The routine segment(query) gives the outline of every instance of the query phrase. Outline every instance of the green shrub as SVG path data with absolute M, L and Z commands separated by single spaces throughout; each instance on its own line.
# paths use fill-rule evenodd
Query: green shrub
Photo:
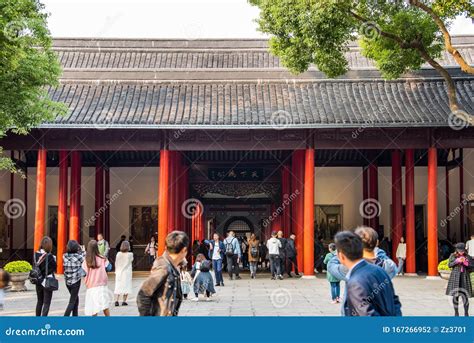
M 441 261 L 438 266 L 438 271 L 450 271 L 451 269 L 448 265 L 449 260 L 447 259 L 442 261 Z
M 5 265 L 4 270 L 9 273 L 25 273 L 29 272 L 33 269 L 32 268 L 31 264 L 26 261 L 12 261 L 14 262 L 10 262 Z

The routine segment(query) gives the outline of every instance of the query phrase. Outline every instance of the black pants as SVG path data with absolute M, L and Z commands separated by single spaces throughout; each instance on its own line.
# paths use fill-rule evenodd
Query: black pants
M 36 285 L 37 302 L 36 309 L 36 316 L 48 316 L 49 311 L 52 298 L 53 291 L 46 290 L 42 285 Z
M 322 256 L 318 256 L 315 260 L 314 265 L 314 269 L 319 270 L 317 271 L 322 271 L 323 267 L 323 263 L 324 257 Z
M 79 292 L 81 284 L 81 283 L 80 279 L 79 281 L 71 285 L 66 285 L 67 288 L 70 294 L 70 297 L 68 305 L 65 312 L 64 316 L 70 316 L 72 312 L 73 317 L 74 316 L 78 316 L 79 298 Z
M 298 267 L 297 264 L 297 260 L 296 256 L 292 257 L 287 257 L 287 271 L 289 276 L 290 274 L 293 266 L 294 266 L 295 274 L 298 275 L 299 275 Z
M 281 274 L 281 265 L 280 256 L 278 255 L 269 255 L 270 264 L 270 268 L 272 276 L 273 277 L 282 275 Z
M 463 302 L 464 312 L 465 316 L 469 316 L 469 298 L 464 294 L 460 294 L 453 296 L 452 300 L 455 313 L 455 316 L 459 316 L 459 304 L 461 298 Z
M 234 274 L 237 276 L 239 276 L 239 272 L 238 255 L 235 255 L 231 256 L 226 256 L 227 264 L 227 270 L 230 278 L 232 278 L 233 274 Z
M 284 255 L 280 255 L 280 274 L 285 274 L 287 268 L 286 267 L 286 256 Z

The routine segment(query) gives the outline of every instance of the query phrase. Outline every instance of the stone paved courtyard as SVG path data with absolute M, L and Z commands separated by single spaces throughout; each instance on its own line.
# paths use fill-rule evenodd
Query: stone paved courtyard
M 180 316 L 340 316 L 340 305 L 331 303 L 329 297 L 329 285 L 324 275 L 318 275 L 316 279 L 287 279 L 280 281 L 271 281 L 267 274 L 260 274 L 256 280 L 252 280 L 245 273 L 242 280 L 230 281 L 225 277 L 225 287 L 217 287 L 217 295 L 209 302 L 202 300 L 198 302 L 188 300 L 184 302 L 180 312 Z M 408 316 L 451 316 L 453 312 L 448 297 L 444 295 L 447 280 L 427 280 L 423 277 L 397 277 L 394 281 L 395 289 L 401 300 L 403 315 Z M 36 296 L 33 286 L 27 282 L 29 291 L 20 293 L 7 292 L 5 308 L 0 315 L 27 316 L 34 315 Z M 128 307 L 111 307 L 111 316 L 137 316 L 137 312 L 135 296 L 146 274 L 135 274 L 133 283 L 134 293 L 130 298 Z M 59 316 L 63 315 L 68 299 L 68 292 L 61 278 L 60 283 L 60 290 L 54 294 L 50 315 Z M 80 315 L 83 315 L 83 307 L 86 287 L 82 286 L 80 296 Z M 109 282 L 109 289 L 114 290 L 114 276 L 110 273 Z M 342 293 L 344 283 L 341 283 Z

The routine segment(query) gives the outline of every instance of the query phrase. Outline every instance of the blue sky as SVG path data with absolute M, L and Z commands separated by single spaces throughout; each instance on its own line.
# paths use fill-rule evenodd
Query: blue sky
M 258 9 L 249 5 L 246 0 L 42 0 L 51 16 L 49 20 L 49 27 L 54 37 L 105 37 L 128 38 L 183 38 L 187 39 L 198 38 L 259 38 L 264 37 L 258 30 L 254 20 L 258 15 Z M 451 30 L 455 34 L 474 34 L 474 25 L 470 19 L 464 18 L 456 20 Z

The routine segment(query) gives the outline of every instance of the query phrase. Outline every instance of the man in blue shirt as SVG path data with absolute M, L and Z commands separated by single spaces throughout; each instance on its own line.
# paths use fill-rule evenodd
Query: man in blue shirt
M 241 251 L 239 242 L 235 235 L 234 231 L 229 231 L 227 237 L 224 241 L 225 250 L 225 254 L 227 261 L 227 269 L 229 277 L 232 281 L 234 273 L 236 279 L 242 279 L 239 275 L 239 265 L 241 257 Z

